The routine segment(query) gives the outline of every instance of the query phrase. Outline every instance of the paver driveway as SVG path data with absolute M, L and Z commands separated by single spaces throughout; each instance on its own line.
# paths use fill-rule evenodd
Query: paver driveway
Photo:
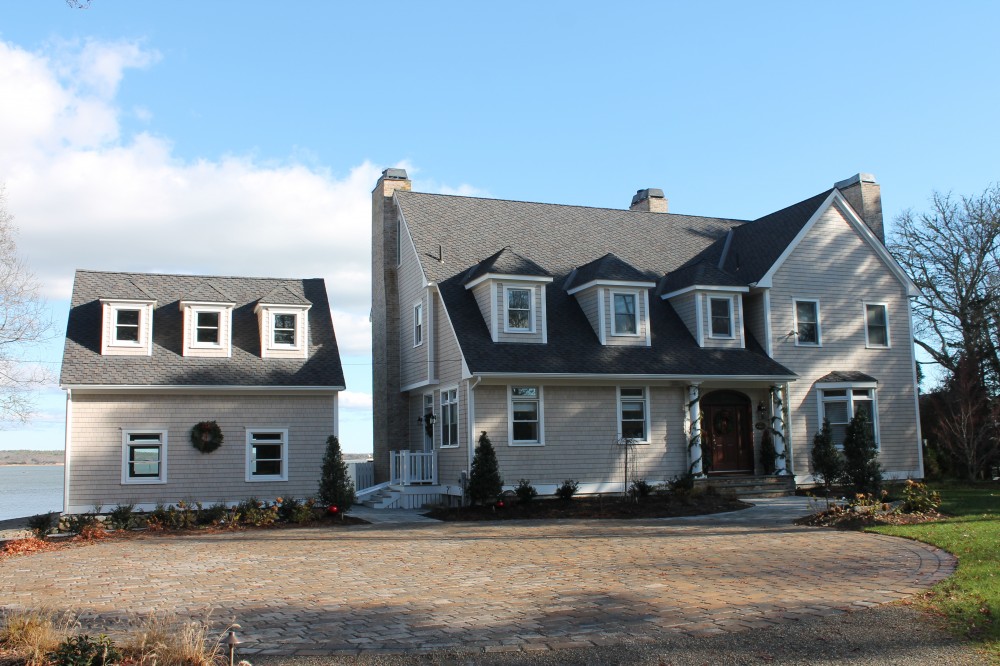
M 45 604 L 82 610 L 97 623 L 155 611 L 241 623 L 245 654 L 330 654 L 366 650 L 430 650 L 450 647 L 529 650 L 603 644 L 672 632 L 706 634 L 767 626 L 808 616 L 830 615 L 895 600 L 918 592 L 948 576 L 955 560 L 943 551 L 916 542 L 875 535 L 796 527 L 772 505 L 724 516 L 669 520 L 377 525 L 346 530 L 291 529 L 174 537 L 148 536 L 8 560 L 0 564 L 0 605 Z

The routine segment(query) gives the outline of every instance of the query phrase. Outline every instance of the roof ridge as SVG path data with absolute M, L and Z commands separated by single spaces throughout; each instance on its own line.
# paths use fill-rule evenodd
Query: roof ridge
M 245 276 L 237 275 L 220 275 L 177 273 L 153 272 L 129 271 L 113 271 L 90 269 L 75 269 L 75 273 L 83 273 L 109 275 L 146 276 L 184 278 L 225 279 L 250 280 L 284 280 L 291 281 L 322 280 L 325 278 L 319 277 L 304 278 L 292 277 Z

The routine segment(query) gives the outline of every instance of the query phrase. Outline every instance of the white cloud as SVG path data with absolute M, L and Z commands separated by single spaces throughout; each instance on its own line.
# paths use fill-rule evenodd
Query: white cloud
M 370 411 L 372 410 L 372 395 L 348 390 L 339 393 L 339 405 L 340 409 Z

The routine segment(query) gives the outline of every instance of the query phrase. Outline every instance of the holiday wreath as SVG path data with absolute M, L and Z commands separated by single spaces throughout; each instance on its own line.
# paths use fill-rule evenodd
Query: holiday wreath
M 221 446 L 224 440 L 222 432 L 216 421 L 204 421 L 196 424 L 191 431 L 191 442 L 194 447 L 203 453 L 211 453 Z

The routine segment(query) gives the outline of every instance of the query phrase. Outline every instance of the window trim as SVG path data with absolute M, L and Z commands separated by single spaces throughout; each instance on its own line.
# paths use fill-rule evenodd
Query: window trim
M 507 421 L 508 429 L 508 446 L 515 447 L 540 447 L 545 445 L 544 428 L 544 391 L 542 385 L 519 384 L 510 384 L 506 386 L 508 415 Z M 537 388 L 537 398 L 518 398 L 519 402 L 535 401 L 538 406 L 537 412 L 538 436 L 537 440 L 514 440 L 514 429 L 513 392 L 514 388 Z
M 503 287 L 504 293 L 503 312 L 505 333 L 526 334 L 532 334 L 536 333 L 536 325 L 535 304 L 536 292 L 533 286 L 510 285 L 504 284 Z M 529 325 L 528 329 L 514 328 L 510 328 L 509 308 L 509 292 L 515 290 L 527 291 L 529 295 L 528 311 Z
M 838 383 L 818 383 L 814 385 L 816 390 L 817 402 L 818 429 L 822 428 L 825 411 L 824 406 L 825 402 L 846 402 L 848 406 L 847 423 L 849 424 L 855 413 L 854 408 L 855 399 L 853 394 L 854 390 L 865 390 L 869 392 L 872 409 L 873 434 L 877 450 L 881 452 L 881 447 L 879 427 L 878 398 L 878 387 L 877 382 L 842 382 Z M 823 393 L 829 390 L 843 390 L 847 392 L 843 399 L 836 399 L 826 400 Z M 843 448 L 843 442 L 834 444 L 839 450 Z
M 145 314 L 144 312 L 145 308 L 137 305 L 128 305 L 124 304 L 120 305 L 111 306 L 112 319 L 111 324 L 112 331 L 110 346 L 127 347 L 143 347 L 143 335 Z M 137 313 L 136 336 L 136 340 L 123 340 L 118 338 L 118 329 L 121 324 L 118 323 L 118 315 L 125 311 L 133 311 Z
M 734 340 L 737 338 L 736 333 L 735 308 L 734 297 L 730 295 L 717 296 L 707 295 L 708 303 L 708 338 L 719 340 Z M 728 302 L 729 335 L 725 335 L 715 334 L 713 324 L 712 305 L 713 301 L 724 301 Z
M 163 484 L 167 483 L 168 430 L 164 428 L 122 428 L 122 455 L 121 484 L 126 485 L 142 485 Z M 160 450 L 159 461 L 159 473 L 157 477 L 133 477 L 129 475 L 129 452 L 130 446 L 139 446 L 129 441 L 130 434 L 156 434 L 161 437 L 157 446 Z
M 227 347 L 223 334 L 223 318 L 226 316 L 227 312 L 231 313 L 230 309 L 225 307 L 197 306 L 191 306 L 191 332 L 190 347 L 193 349 L 223 349 Z M 198 316 L 202 313 L 213 313 L 218 314 L 219 320 L 217 329 L 218 333 L 218 343 L 199 342 L 197 336 L 199 327 L 198 322 Z
M 643 395 L 641 399 L 643 403 L 644 429 L 644 438 L 634 440 L 633 443 L 638 444 L 647 444 L 651 443 L 650 432 L 651 421 L 650 416 L 650 388 L 647 386 L 616 386 L 617 406 L 617 412 L 618 438 L 620 441 L 623 437 L 622 429 L 622 404 L 623 402 L 622 389 L 638 389 L 643 391 Z M 631 396 L 624 399 L 630 402 L 636 402 L 640 400 Z
M 300 312 L 288 310 L 270 309 L 268 313 L 270 326 L 269 345 L 271 349 L 280 350 L 297 350 L 301 349 L 300 340 L 301 327 L 300 318 Z M 275 335 L 277 330 L 289 330 L 286 328 L 277 328 L 275 319 L 279 316 L 287 316 L 289 315 L 294 318 L 293 339 L 294 343 L 280 343 L 275 340 Z
M 460 445 L 461 425 L 460 402 L 458 386 L 456 385 L 450 387 L 441 389 L 439 393 L 440 415 L 438 422 L 441 428 L 438 428 L 439 446 L 440 449 L 457 449 Z M 455 419 L 456 431 L 455 442 L 444 443 L 446 427 L 451 424 L 445 422 L 445 416 L 446 406 L 455 405 Z M 445 402 L 445 394 L 455 391 L 454 401 Z
M 631 290 L 610 289 L 610 305 L 611 335 L 618 337 L 643 337 L 642 328 L 643 319 L 640 311 L 639 292 Z M 617 317 L 615 309 L 615 297 L 619 295 L 633 297 L 634 304 L 635 332 L 619 331 L 617 325 Z
M 413 346 L 414 348 L 422 346 L 424 342 L 424 336 L 423 332 L 424 326 L 424 311 L 423 302 L 419 301 L 413 305 Z
M 887 303 L 883 302 L 867 301 L 862 301 L 865 336 L 865 345 L 866 349 L 889 349 L 892 347 L 888 312 L 889 308 Z M 886 344 L 883 345 L 871 344 L 869 334 L 868 306 L 879 306 L 883 308 L 885 319 L 885 328 Z
M 247 426 L 246 431 L 245 470 L 245 481 L 253 483 L 262 482 L 284 482 L 288 480 L 288 461 L 289 455 L 288 450 L 289 446 L 288 427 L 282 426 L 277 427 L 255 426 Z M 253 462 L 253 437 L 255 433 L 282 433 L 281 475 L 256 475 L 252 474 Z
M 820 303 L 819 299 L 813 298 L 807 298 L 793 297 L 793 330 L 795 333 L 795 346 L 808 347 L 822 347 L 823 338 L 822 333 Z M 798 303 L 812 303 L 815 305 L 816 327 L 816 342 L 801 342 L 798 332 L 799 327 L 798 308 Z

